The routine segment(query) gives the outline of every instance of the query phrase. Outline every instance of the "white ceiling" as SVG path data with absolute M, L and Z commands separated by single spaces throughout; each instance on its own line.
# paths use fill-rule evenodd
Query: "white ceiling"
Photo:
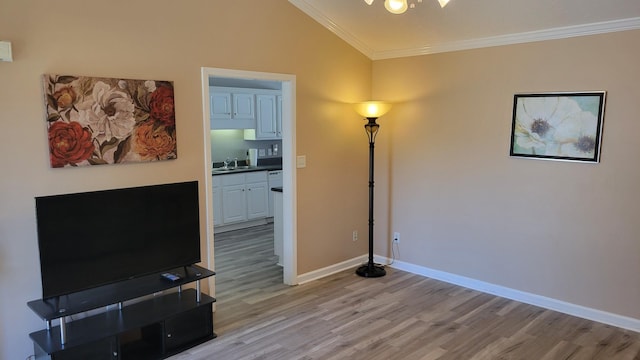
M 453 0 L 444 8 L 440 8 L 437 0 L 408 0 L 416 5 L 400 15 L 390 14 L 384 7 L 384 0 L 374 0 L 373 5 L 368 5 L 362 0 L 288 0 L 294 5 L 339 36 L 371 59 L 383 59 L 510 44 L 537 41 L 636 29 L 640 29 L 640 0 Z

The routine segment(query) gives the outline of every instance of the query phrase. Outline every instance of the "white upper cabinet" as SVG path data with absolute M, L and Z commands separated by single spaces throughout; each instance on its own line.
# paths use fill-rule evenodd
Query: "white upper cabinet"
M 256 138 L 275 138 L 277 135 L 277 110 L 276 95 L 265 95 L 257 95 L 256 99 L 258 111 L 256 131 Z
M 211 120 L 229 120 L 232 118 L 231 97 L 231 92 L 214 92 L 210 91 L 210 100 Z
M 248 129 L 244 131 L 244 140 L 268 140 L 281 139 L 282 118 L 281 113 L 282 103 L 282 96 L 276 93 L 256 94 L 256 125 L 255 129 Z
M 255 96 L 254 92 L 247 89 L 240 89 L 216 87 L 210 87 L 210 107 L 211 129 L 250 129 L 256 127 L 255 104 Z
M 282 107 L 283 99 L 282 95 L 277 95 L 276 100 L 277 111 L 276 118 L 276 137 L 279 139 L 283 138 L 282 137 Z
M 282 126 L 282 96 L 280 90 L 223 87 L 211 86 L 210 91 L 210 105 L 211 129 L 245 129 L 244 140 L 278 140 L 282 138 L 281 132 Z
M 243 120 L 255 120 L 256 118 L 255 114 L 254 95 L 249 93 L 232 93 L 233 107 L 233 118 Z

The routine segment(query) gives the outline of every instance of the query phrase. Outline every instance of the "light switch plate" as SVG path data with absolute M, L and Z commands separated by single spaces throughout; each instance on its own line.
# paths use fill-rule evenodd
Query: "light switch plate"
M 305 155 L 301 155 L 296 157 L 296 167 L 299 168 L 305 168 L 306 166 L 306 157 Z
M 0 61 L 13 62 L 12 55 L 11 43 L 6 41 L 0 41 Z

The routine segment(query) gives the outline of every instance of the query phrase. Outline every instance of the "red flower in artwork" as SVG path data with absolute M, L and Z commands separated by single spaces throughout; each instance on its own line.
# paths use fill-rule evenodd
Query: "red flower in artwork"
M 91 134 L 88 129 L 84 128 L 77 122 L 66 123 L 66 122 L 59 121 L 51 124 L 48 131 L 51 166 L 55 168 L 59 167 L 63 167 L 68 164 L 74 165 L 90 158 L 95 148 L 92 142 Z
M 166 86 L 158 86 L 151 96 L 149 107 L 150 107 L 150 117 L 154 120 L 159 122 L 166 126 L 174 126 L 175 122 L 174 95 L 173 88 Z

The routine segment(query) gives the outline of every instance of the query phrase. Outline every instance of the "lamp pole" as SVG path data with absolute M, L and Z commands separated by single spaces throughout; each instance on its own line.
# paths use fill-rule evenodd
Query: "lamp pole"
M 381 277 L 386 275 L 386 272 L 382 266 L 374 264 L 373 259 L 373 253 L 374 237 L 373 233 L 374 225 L 374 158 L 375 138 L 379 129 L 379 124 L 376 123 L 377 117 L 367 117 L 368 122 L 364 127 L 368 136 L 369 144 L 369 210 L 368 214 L 369 246 L 368 261 L 366 265 L 361 266 L 356 270 L 356 274 L 363 277 Z

